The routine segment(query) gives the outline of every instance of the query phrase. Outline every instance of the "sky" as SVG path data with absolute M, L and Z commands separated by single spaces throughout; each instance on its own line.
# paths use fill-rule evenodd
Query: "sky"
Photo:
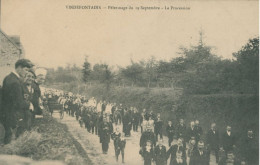
M 178 51 L 180 46 L 188 47 L 197 44 L 199 39 L 199 31 L 202 29 L 204 33 L 204 43 L 213 47 L 213 53 L 224 58 L 232 59 L 232 53 L 238 51 L 241 47 L 247 43 L 248 39 L 259 35 L 259 19 L 258 14 L 259 8 L 258 1 L 229 0 L 229 1 L 211 1 L 149 0 L 73 0 L 2 0 L 1 28 L 7 35 L 19 35 L 24 48 L 26 57 L 39 66 L 48 67 L 66 66 L 68 64 L 82 66 L 86 55 L 91 64 L 100 63 L 105 63 L 116 66 L 125 66 L 129 64 L 131 60 L 136 61 L 150 58 L 152 56 L 159 60 L 167 60 L 179 56 Z M 164 8 L 165 6 L 186 7 L 190 7 L 190 10 L 151 10 L 147 11 L 141 10 L 109 10 L 104 8 L 108 6 L 131 6 L 135 7 L 139 6 L 158 6 Z M 66 9 L 66 5 L 100 5 L 102 10 L 86 10 Z

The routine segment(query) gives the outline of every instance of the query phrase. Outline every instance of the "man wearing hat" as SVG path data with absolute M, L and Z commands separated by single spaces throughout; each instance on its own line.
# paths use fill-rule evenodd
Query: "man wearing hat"
M 29 108 L 29 104 L 25 97 L 24 92 L 23 84 L 23 80 L 26 74 L 33 65 L 30 60 L 24 59 L 19 59 L 15 64 L 15 70 L 5 77 L 4 82 L 3 80 L 2 97 L 2 102 L 3 106 L 2 111 L 0 115 L 4 116 L 4 122 L 3 122 L 5 129 L 6 133 L 5 138 L 5 143 L 9 143 L 16 133 L 17 127 L 23 123 L 24 117 L 24 111 Z

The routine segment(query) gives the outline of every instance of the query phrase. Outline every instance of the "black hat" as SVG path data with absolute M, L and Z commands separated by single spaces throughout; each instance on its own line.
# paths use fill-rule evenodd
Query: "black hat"
M 20 65 L 23 69 L 25 67 L 30 68 L 34 66 L 34 65 L 30 60 L 26 59 L 19 59 L 15 64 L 15 68 L 18 68 Z

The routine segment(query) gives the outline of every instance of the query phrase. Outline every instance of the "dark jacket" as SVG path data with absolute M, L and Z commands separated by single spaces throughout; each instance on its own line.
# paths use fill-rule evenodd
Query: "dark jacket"
M 120 137 L 121 137 L 121 133 L 117 134 L 116 133 L 115 131 L 112 135 L 111 133 L 111 137 L 113 141 L 114 139 L 114 147 L 116 152 L 120 151 L 119 150 L 123 151 L 125 147 L 126 143 L 126 142 L 125 138 L 123 141 Z
M 186 139 L 184 140 L 188 141 L 192 138 L 190 137 L 193 137 L 197 138 L 197 136 L 195 127 L 192 129 L 191 127 L 187 128 L 186 137 Z
M 32 97 L 32 103 L 34 107 L 34 112 L 35 114 L 40 115 L 42 114 L 42 109 L 40 107 L 39 103 L 39 99 L 41 96 L 41 91 L 39 86 L 40 85 L 35 82 L 33 82 L 32 85 L 32 87 L 34 91 Z
M 175 132 L 173 125 L 169 126 L 171 125 L 167 125 L 166 130 L 168 137 L 171 136 L 175 135 L 174 134 L 174 130 Z
M 176 159 L 174 159 L 171 164 L 172 165 L 186 165 L 186 161 L 181 162 L 183 163 L 178 163 Z
M 204 150 L 203 151 L 202 155 L 200 155 L 200 153 L 198 149 L 196 150 L 195 150 L 191 158 L 190 159 L 190 165 L 209 165 L 209 159 L 210 161 L 209 156 L 209 155 L 208 151 Z
M 161 120 L 157 120 L 155 121 L 155 125 L 154 129 L 155 133 L 161 133 L 163 128 L 162 129 L 163 125 L 163 121 Z
M 134 123 L 138 124 L 140 120 L 140 116 L 141 118 L 140 113 L 137 112 L 133 114 Z
M 258 164 L 259 164 L 258 158 L 259 154 L 258 145 L 259 147 L 258 143 L 258 139 L 254 137 L 251 138 L 247 137 L 243 137 L 241 143 L 240 142 L 241 146 L 241 147 L 240 151 L 242 155 L 243 159 L 244 157 L 245 159 L 248 163 L 249 164 L 253 164 L 251 165 Z
M 182 139 L 186 140 L 186 127 L 184 124 L 183 126 L 179 124 L 178 124 L 176 128 L 177 139 L 178 138 L 184 138 Z
M 140 140 L 140 147 L 144 147 L 145 146 L 147 141 L 151 141 L 154 146 L 155 146 L 156 142 L 156 138 L 154 133 L 152 132 L 146 132 L 142 133 Z
M 151 147 L 150 151 L 146 151 L 148 150 L 145 148 L 139 151 L 140 156 L 141 154 L 144 160 L 144 165 L 151 165 L 152 158 L 153 160 L 154 158 L 154 149 L 152 148 Z
M 154 150 L 154 160 L 155 158 L 156 165 L 166 165 L 167 161 L 167 155 L 166 148 L 165 146 L 161 146 L 161 148 L 161 150 L 159 145 L 158 145 L 157 145 Z
M 208 144 L 210 148 L 213 149 L 219 148 L 219 134 L 217 130 L 216 129 L 215 134 L 212 129 L 210 129 L 207 134 L 206 140 L 207 146 Z
M 202 127 L 200 125 L 196 125 L 198 126 L 195 126 L 196 136 L 195 138 L 198 140 L 200 140 L 201 137 L 203 133 Z
M 173 163 L 176 158 L 176 154 L 178 150 L 178 148 L 180 148 L 179 149 L 182 153 L 182 158 L 185 164 L 186 162 L 186 151 L 185 147 L 181 146 L 179 147 L 177 146 L 179 145 L 175 145 L 171 146 L 167 152 L 167 160 L 171 155 L 170 164 L 171 165 L 173 165 Z
M 113 126 L 111 122 L 102 122 L 101 125 L 100 139 L 100 143 L 109 143 L 110 141 L 110 137 L 113 131 Z
M 4 119 L 4 124 L 9 127 L 15 128 L 17 125 L 19 119 L 24 119 L 25 110 L 29 108 L 29 102 L 25 100 L 27 97 L 24 92 L 24 88 L 22 80 L 21 80 L 13 73 L 11 73 L 7 76 L 6 76 L 3 82 L 2 95 L 2 110 L 1 115 L 3 115 L 5 120 Z
M 235 145 L 235 139 L 236 141 L 235 136 L 232 131 L 230 136 L 228 136 L 227 132 L 224 132 L 223 136 L 222 137 L 222 143 L 223 147 L 226 152 L 231 151 L 233 149 L 233 145 Z

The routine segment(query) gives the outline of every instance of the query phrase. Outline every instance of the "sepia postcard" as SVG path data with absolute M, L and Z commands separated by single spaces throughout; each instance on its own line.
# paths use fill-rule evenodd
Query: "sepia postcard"
M 224 165 L 259 165 L 259 0 L 253 0 L 0 0 L 0 165 L 33 165 L 37 164 L 78 165 Z

